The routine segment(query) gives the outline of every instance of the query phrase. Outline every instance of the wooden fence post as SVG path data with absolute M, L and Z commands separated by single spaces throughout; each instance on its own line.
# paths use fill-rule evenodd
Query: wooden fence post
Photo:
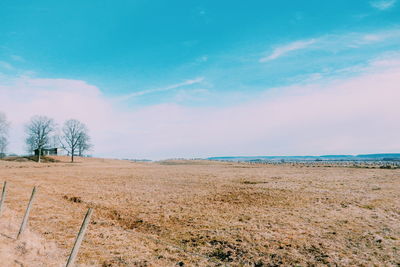
M 6 196 L 6 189 L 7 183 L 5 180 L 3 186 L 2 190 L 2 194 L 0 202 L 0 216 L 2 211 L 3 206 Z
M 72 250 L 67 262 L 66 267 L 72 267 L 73 265 L 79 250 L 80 246 L 82 242 L 87 228 L 89 224 L 90 218 L 92 214 L 93 209 L 91 208 L 89 208 L 86 214 L 80 229 L 78 235 L 76 239 Z
M 32 194 L 28 204 L 28 206 L 26 210 L 25 215 L 24 215 L 22 223 L 18 233 L 17 238 L 18 239 L 19 237 L 23 232 L 26 226 L 28 219 L 31 208 L 33 201 L 34 196 L 36 191 L 36 186 L 35 186 L 32 191 Z

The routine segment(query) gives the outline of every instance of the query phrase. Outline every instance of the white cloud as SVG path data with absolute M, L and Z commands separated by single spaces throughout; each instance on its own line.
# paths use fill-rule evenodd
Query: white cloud
M 298 41 L 284 45 L 276 48 L 269 56 L 261 58 L 259 61 L 261 62 L 265 62 L 269 61 L 274 60 L 290 52 L 298 50 L 304 49 L 315 43 L 317 41 L 314 39 L 310 39 L 312 40 Z
M 143 96 L 143 95 L 155 93 L 159 92 L 163 92 L 168 91 L 182 87 L 200 83 L 205 79 L 202 77 L 198 77 L 198 78 L 187 80 L 181 83 L 179 83 L 171 85 L 161 88 L 151 89 L 140 91 L 135 92 L 122 96 L 117 99 L 122 100 L 126 100 L 135 97 Z
M 296 41 L 289 44 L 279 46 L 273 50 L 273 52 L 267 56 L 258 60 L 262 63 L 274 60 L 286 55 L 294 51 L 303 50 L 313 50 L 328 51 L 334 53 L 345 50 L 359 48 L 363 46 L 379 43 L 384 43 L 388 45 L 397 44 L 400 40 L 400 31 L 399 27 L 395 27 L 388 30 L 384 30 L 372 32 L 353 32 L 342 34 L 327 34 L 311 40 Z
M 10 58 L 15 61 L 20 62 L 25 62 L 25 60 L 22 56 L 16 55 L 10 55 Z
M 370 44 L 374 43 L 387 41 L 391 39 L 398 39 L 400 36 L 400 30 L 396 28 L 396 29 L 391 30 L 387 31 L 383 31 L 372 33 L 365 34 L 358 37 L 357 38 L 357 35 L 353 36 L 356 37 L 353 43 L 357 45 Z
M 381 1 L 376 1 L 370 2 L 371 6 L 374 8 L 381 10 L 386 10 L 391 8 L 396 4 L 397 0 L 379 0 Z
M 10 70 L 14 70 L 14 67 L 9 63 L 4 61 L 0 61 L 0 69 Z
M 198 63 L 207 62 L 208 60 L 208 56 L 204 55 L 196 59 L 197 64 Z
M 400 57 L 375 59 L 361 74 L 356 77 L 332 81 L 328 83 L 319 80 L 307 85 L 297 85 L 269 90 L 249 102 L 226 107 L 189 107 L 168 103 L 144 107 L 134 110 L 121 106 L 120 102 L 105 98 L 99 89 L 82 81 L 59 79 L 45 79 L 21 78 L 0 84 L 0 106 L 12 123 L 11 140 L 11 151 L 22 152 L 24 138 L 23 125 L 32 115 L 43 114 L 54 118 L 60 123 L 69 118 L 76 118 L 88 124 L 95 146 L 95 155 L 110 157 L 148 158 L 191 157 L 202 157 L 216 155 L 278 155 L 385 152 L 400 152 L 400 143 L 396 141 L 400 135 L 400 126 L 398 122 L 400 91 Z
M 362 39 L 367 42 L 378 42 L 383 40 L 384 38 L 383 36 L 374 34 L 366 34 L 368 35 L 364 35 Z

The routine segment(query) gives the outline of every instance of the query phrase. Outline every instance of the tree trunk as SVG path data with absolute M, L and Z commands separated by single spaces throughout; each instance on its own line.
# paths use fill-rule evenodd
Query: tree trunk
M 41 156 L 42 150 L 40 147 L 38 150 L 38 161 L 40 164 L 41 160 Z
M 72 150 L 71 153 L 71 161 L 73 164 L 74 160 L 74 150 Z

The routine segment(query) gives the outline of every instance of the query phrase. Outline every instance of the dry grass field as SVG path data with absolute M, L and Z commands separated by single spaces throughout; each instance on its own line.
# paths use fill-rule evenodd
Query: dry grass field
M 78 262 L 80 266 L 400 266 L 400 170 L 329 167 L 281 166 L 201 161 L 169 161 L 154 163 L 137 163 L 126 161 L 95 159 L 80 159 L 74 164 L 67 163 L 64 158 L 57 158 L 65 162 L 47 163 L 0 161 L 0 182 L 8 181 L 6 208 L 0 218 L 0 261 L 3 266 L 61 266 L 65 263 L 87 208 L 94 207 L 92 220 L 79 254 Z M 38 190 L 29 223 L 29 231 L 18 241 L 14 240 L 32 189 L 36 185 Z

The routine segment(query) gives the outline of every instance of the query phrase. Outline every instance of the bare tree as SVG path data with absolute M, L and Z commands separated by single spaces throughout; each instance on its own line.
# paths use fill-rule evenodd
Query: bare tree
M 26 126 L 26 135 L 27 133 L 26 143 L 28 147 L 31 151 L 38 150 L 38 162 L 42 161 L 41 160 L 42 149 L 46 148 L 48 146 L 51 139 L 51 136 L 55 130 L 55 125 L 54 120 L 49 118 L 45 116 L 34 116 Z
M 6 137 L 4 136 L 0 136 L 0 158 L 2 158 L 6 156 L 6 152 L 8 144 L 8 141 Z
M 8 132 L 10 123 L 8 122 L 4 113 L 0 112 L 0 157 L 2 157 L 4 156 L 7 149 L 8 143 Z
M 69 155 L 71 155 L 71 162 L 74 162 L 74 157 L 78 151 L 80 156 L 84 150 L 89 148 L 88 145 L 88 140 L 89 140 L 87 128 L 85 124 L 75 119 L 71 119 L 65 122 L 62 130 L 63 134 L 60 141 L 64 149 L 66 149 Z
M 83 133 L 80 138 L 78 144 L 78 154 L 79 156 L 83 156 L 84 153 L 88 151 L 93 147 L 91 143 L 90 137 L 87 133 Z

